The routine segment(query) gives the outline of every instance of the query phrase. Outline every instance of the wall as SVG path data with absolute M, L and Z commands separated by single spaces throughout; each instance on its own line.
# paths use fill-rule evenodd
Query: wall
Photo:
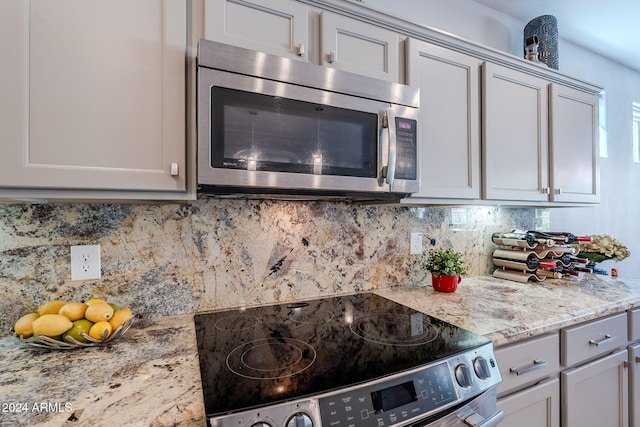
M 203 200 L 187 205 L 80 204 L 0 205 L 0 336 L 8 333 L 15 320 L 50 299 L 85 300 L 93 297 L 104 298 L 133 309 L 139 317 L 153 317 L 244 305 L 274 302 L 400 286 L 420 285 L 428 274 L 419 267 L 422 257 L 409 255 L 409 232 L 419 231 L 436 240 L 436 246 L 452 247 L 465 253 L 471 275 L 484 275 L 490 272 L 492 246 L 489 233 L 512 227 L 524 227 L 536 222 L 535 211 L 526 209 L 469 208 L 456 210 L 453 224 L 450 208 L 415 208 L 361 205 L 336 202 L 292 202 Z M 69 246 L 77 244 L 101 244 L 103 277 L 98 280 L 70 281 Z
M 602 264 L 603 269 L 618 268 L 622 277 L 640 278 L 640 264 L 634 254 L 640 253 L 640 221 L 635 220 L 635 213 L 640 211 L 640 198 L 634 193 L 640 180 L 640 164 L 632 163 L 632 101 L 640 102 L 640 73 L 596 54 L 583 47 L 575 45 L 562 37 L 562 22 L 559 22 L 559 72 L 603 86 L 606 92 L 606 98 L 609 156 L 601 159 L 601 205 L 591 208 L 549 209 L 550 227 L 554 230 L 565 230 L 580 234 L 608 234 L 622 241 L 630 250 L 633 256 L 619 263 L 608 261 Z M 486 46 L 517 56 L 522 57 L 522 31 L 527 22 L 522 22 L 483 5 L 467 0 L 435 0 L 427 2 L 419 0 L 403 0 L 399 2 L 389 2 L 385 0 L 366 0 L 365 5 L 413 22 L 445 31 Z

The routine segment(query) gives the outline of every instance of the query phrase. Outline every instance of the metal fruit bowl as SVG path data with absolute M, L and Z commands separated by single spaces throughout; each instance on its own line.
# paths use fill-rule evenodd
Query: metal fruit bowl
M 117 328 L 110 336 L 106 337 L 106 330 L 102 339 L 96 339 L 84 333 L 80 334 L 88 341 L 86 343 L 78 341 L 72 337 L 67 336 L 64 341 L 57 340 L 46 336 L 39 336 L 27 338 L 19 338 L 25 344 L 34 347 L 58 350 L 63 350 L 87 347 L 93 347 L 102 345 L 122 336 L 127 332 L 134 320 L 130 319 Z

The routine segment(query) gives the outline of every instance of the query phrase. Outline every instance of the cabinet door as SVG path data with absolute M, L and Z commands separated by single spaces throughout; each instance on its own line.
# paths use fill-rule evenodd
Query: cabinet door
M 340 15 L 329 12 L 323 11 L 321 15 L 321 61 L 323 65 L 372 77 L 395 82 L 399 82 L 399 38 L 395 32 Z
M 630 365 L 629 374 L 629 391 L 630 427 L 640 427 L 640 349 L 640 344 L 635 344 L 628 347 Z
M 627 350 L 624 349 L 581 366 L 561 373 L 562 399 L 562 426 L 567 427 L 581 427 L 588 426 L 611 427 L 628 427 L 628 374 L 626 366 L 628 357 Z
M 257 51 L 269 53 L 288 58 L 307 60 L 307 50 L 309 46 L 309 22 L 307 6 L 292 0 L 205 0 L 204 10 L 204 38 Z
M 500 427 L 560 427 L 560 384 L 558 379 L 554 378 L 523 390 L 519 392 L 505 397 L 498 400 L 497 405 L 498 410 L 502 410 L 505 416 L 503 420 L 500 424 Z
M 420 87 L 420 159 L 421 163 L 420 178 L 420 191 L 411 198 L 447 198 L 480 199 L 480 84 L 479 77 L 481 61 L 475 58 L 416 40 L 407 40 L 407 67 L 408 85 Z
M 545 80 L 491 63 L 485 63 L 483 70 L 483 171 L 484 175 L 483 188 L 483 197 L 487 199 L 533 201 L 549 201 L 548 118 L 548 84 Z
M 185 191 L 185 71 L 187 7 L 185 0 L 114 0 L 106 2 L 95 0 L 33 0 L 4 2 L 0 6 L 0 25 L 4 34 L 0 41 L 0 53 L 3 59 L 0 129 L 3 151 L 0 161 L 0 187 L 17 189 L 67 189 Z
M 550 152 L 551 174 L 551 200 L 565 202 L 599 202 L 599 155 L 598 140 L 599 100 L 597 96 L 552 83 L 550 91 Z

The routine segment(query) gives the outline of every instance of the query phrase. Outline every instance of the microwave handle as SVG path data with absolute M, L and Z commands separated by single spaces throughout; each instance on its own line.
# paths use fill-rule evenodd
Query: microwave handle
M 388 163 L 386 169 L 386 179 L 391 191 L 394 183 L 397 157 L 397 144 L 395 122 L 396 115 L 392 108 L 390 107 L 386 109 L 386 117 L 388 132 L 387 131 L 388 139 Z

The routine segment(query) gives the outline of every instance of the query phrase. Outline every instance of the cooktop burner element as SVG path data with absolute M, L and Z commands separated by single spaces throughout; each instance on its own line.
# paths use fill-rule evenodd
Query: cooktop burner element
M 267 380 L 283 378 L 298 374 L 313 364 L 316 359 L 316 352 L 313 347 L 303 341 L 287 338 L 270 338 L 261 339 L 244 344 L 231 351 L 227 357 L 227 367 L 241 377 L 260 380 Z
M 493 355 L 491 343 L 488 339 L 377 295 L 366 293 L 305 301 L 198 314 L 194 316 L 205 407 L 210 426 L 290 425 L 286 423 L 260 421 L 271 417 L 269 409 L 287 404 L 287 417 L 302 411 L 314 420 L 314 427 L 353 417 L 348 413 L 336 412 L 332 409 L 337 401 L 330 396 L 346 393 L 362 393 L 340 397 L 340 407 L 355 408 L 358 404 L 358 418 L 389 411 L 399 406 L 409 408 L 408 417 L 451 405 L 500 381 Z M 476 365 L 483 365 L 482 373 L 489 372 L 490 376 L 478 380 L 474 370 Z M 356 423 L 345 421 L 344 425 L 367 426 L 367 421 Z M 394 425 L 389 418 L 385 426 Z
M 431 324 L 426 322 L 425 316 L 421 313 L 414 313 L 410 315 L 383 313 L 377 313 L 370 315 L 366 315 L 355 320 L 350 326 L 352 331 L 358 336 L 366 340 L 381 344 L 396 346 L 413 346 L 426 344 L 436 339 L 439 333 L 437 328 Z

